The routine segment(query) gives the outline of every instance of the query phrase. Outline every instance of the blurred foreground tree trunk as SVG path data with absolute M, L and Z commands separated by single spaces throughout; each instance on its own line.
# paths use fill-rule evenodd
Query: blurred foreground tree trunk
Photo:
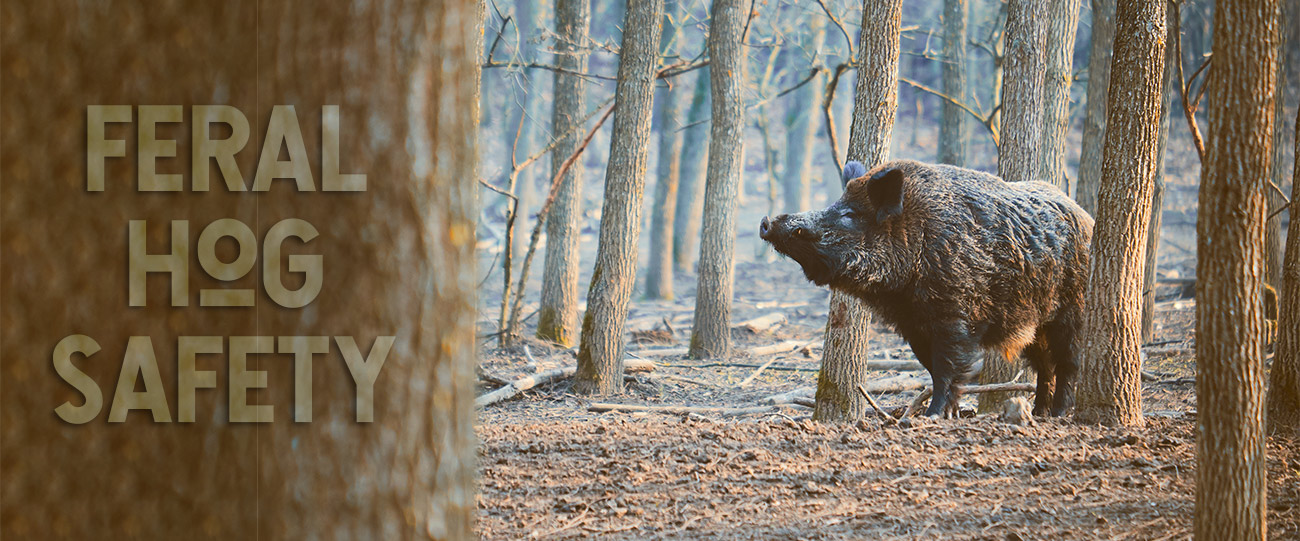
M 1070 96 L 1073 79 L 1073 56 L 1080 9 L 1080 0 L 1049 0 L 1049 26 L 1047 33 L 1046 67 L 1043 82 L 1043 120 L 1040 170 L 1037 179 L 1052 183 L 1068 195 L 1070 188 L 1066 172 L 1066 145 L 1068 138 L 1070 122 Z
M 710 87 L 710 71 L 707 66 L 698 70 L 692 94 L 692 100 L 687 114 L 686 125 L 690 127 L 683 130 L 683 143 L 679 169 L 679 183 L 673 231 L 673 257 L 675 269 L 679 272 L 691 272 L 697 253 L 705 185 L 704 178 L 708 156 L 707 138 L 709 133 Z
M 1075 199 L 1083 209 L 1091 214 L 1095 214 L 1097 191 L 1100 180 L 1104 147 L 1110 74 L 1113 44 L 1115 37 L 1115 18 L 1116 0 L 1092 0 L 1092 27 L 1086 96 L 1086 111 L 1078 177 L 1074 193 Z
M 579 241 L 581 234 L 579 218 L 582 214 L 583 168 L 579 162 L 570 167 L 563 178 L 547 218 L 547 242 L 538 320 L 537 337 L 569 347 L 573 345 L 577 337 L 577 317 L 579 286 Z M 582 77 L 555 71 L 552 121 L 553 135 L 560 139 L 551 153 L 551 177 L 557 174 L 563 163 L 576 149 L 582 135 L 577 130 L 585 113 L 584 108 L 585 85 Z M 590 19 L 590 0 L 556 0 L 555 13 L 557 40 L 555 65 L 571 71 L 586 72 L 588 63 L 586 44 Z
M 683 138 L 680 128 L 680 105 L 682 90 L 678 85 L 682 79 L 667 82 L 658 92 L 659 98 L 655 105 L 658 110 L 659 138 L 655 192 L 651 213 L 650 248 L 645 284 L 645 296 L 651 299 L 673 299 L 673 268 L 672 264 L 673 234 L 678 196 Z M 679 35 L 678 27 L 685 18 L 684 4 L 677 0 L 667 0 L 661 42 L 661 55 L 670 63 L 680 54 L 683 37 Z
M 1262 303 L 1264 264 L 1264 224 L 1267 210 L 1265 193 L 1272 152 L 1279 12 L 1279 0 L 1219 0 L 1215 5 L 1213 53 L 1216 65 L 1209 73 L 1207 96 L 1209 129 L 1199 192 L 1196 325 L 1197 374 L 1196 499 L 1194 529 L 1197 540 L 1265 539 L 1266 529 L 1263 332 Z
M 1043 84 L 1046 64 L 1045 49 L 1047 34 L 1047 0 L 1009 0 L 1007 7 L 1003 85 L 1001 90 L 1002 102 L 1001 125 L 998 149 L 998 174 L 1008 182 L 1037 180 L 1041 161 L 1041 149 L 1043 126 Z M 1004 383 L 1014 378 L 1021 368 L 1016 359 L 994 358 L 987 357 L 978 379 L 981 384 Z M 980 393 L 978 401 L 980 413 L 997 410 L 1012 392 Z
M 968 0 L 945 0 L 943 15 L 944 42 L 943 47 L 942 90 L 947 96 L 960 101 L 967 101 L 966 79 L 967 59 L 967 22 Z M 955 104 L 945 100 L 943 104 L 937 158 L 937 162 L 961 166 L 966 166 L 967 140 L 967 112 Z
M 1268 420 L 1273 433 L 1300 435 L 1300 198 L 1300 191 L 1296 189 L 1300 182 L 1300 114 L 1297 114 L 1295 139 L 1297 162 L 1294 168 L 1292 181 L 1290 215 L 1281 286 L 1279 290 L 1279 316 L 1275 358 L 1271 370 L 1268 394 Z
M 742 90 L 746 73 L 746 53 L 741 36 L 748 16 L 747 5 L 741 0 L 713 0 L 708 45 L 711 64 L 712 118 L 710 132 L 709 157 L 705 188 L 695 312 L 689 354 L 691 358 L 726 357 L 730 352 L 730 312 L 732 303 L 734 274 L 735 214 L 739 178 L 743 168 L 745 115 Z
M 632 0 L 627 5 L 619 64 L 614 117 L 601 218 L 599 243 L 584 316 L 573 390 L 581 394 L 611 395 L 623 390 L 624 327 L 636 274 L 642 203 L 647 165 L 655 75 L 658 59 L 663 0 Z
M 6 539 L 308 539 L 312 538 L 461 539 L 471 537 L 475 504 L 474 365 L 477 100 L 482 34 L 481 4 L 473 0 L 338 4 L 118 2 L 102 9 L 75 2 L 6 3 L 0 56 L 6 77 L 20 73 L 22 82 L 1 88 L 3 239 L 2 414 L 4 502 L 0 536 Z M 198 289 L 222 286 L 193 265 L 177 282 L 189 291 L 174 299 L 166 277 L 149 278 L 143 307 L 128 307 L 128 220 L 145 220 L 150 253 L 165 253 L 172 220 L 189 220 L 189 242 L 218 218 L 239 220 L 261 240 L 273 225 L 290 218 L 304 220 L 324 234 L 289 249 L 323 258 L 320 294 L 304 308 L 281 308 L 259 292 L 253 306 L 212 308 L 198 304 Z M 136 136 L 143 104 L 214 104 L 237 108 L 228 118 L 245 118 L 251 137 L 211 178 L 209 191 L 143 194 L 137 191 Z M 66 424 L 54 412 L 61 403 L 79 406 L 88 399 L 49 370 L 55 344 L 78 332 L 98 345 L 71 360 L 102 392 L 108 410 L 130 336 L 150 341 L 165 395 L 164 418 L 176 402 L 181 335 L 213 335 L 221 353 L 200 355 L 196 365 L 219 386 L 194 393 L 193 409 L 177 406 L 179 425 L 156 423 L 146 410 L 127 414 L 123 423 L 110 423 L 103 409 L 83 425 Z M 293 181 L 274 182 L 267 193 L 229 190 L 222 179 L 229 163 L 247 189 L 274 107 L 298 118 L 313 172 L 331 157 L 316 153 L 331 121 L 340 144 L 333 161 L 343 173 L 366 174 L 365 192 L 295 192 Z M 297 408 L 294 359 L 271 336 L 351 335 L 362 352 L 394 336 L 374 385 L 371 422 L 357 422 L 357 388 L 340 353 L 320 339 L 326 352 L 315 356 L 311 409 Z M 104 159 L 104 191 L 88 193 L 87 132 L 91 105 L 125 104 L 134 119 L 111 126 L 107 138 L 125 140 L 126 157 Z M 255 349 L 277 351 L 248 357 L 248 375 L 266 383 L 246 396 L 272 420 L 255 426 L 230 421 L 226 369 L 252 335 Z M 158 159 L 158 168 L 190 187 L 191 128 L 204 119 L 177 105 L 177 122 L 158 123 L 157 137 L 175 141 L 179 157 Z M 260 272 L 252 272 L 229 283 L 237 288 L 263 289 Z
M 864 3 L 862 18 L 854 107 L 847 159 L 861 161 L 869 170 L 887 160 L 898 103 L 898 76 L 902 6 L 902 0 L 884 0 Z M 818 379 L 813 418 L 822 421 L 850 421 L 863 418 L 871 407 L 856 389 L 868 379 L 867 366 L 871 315 L 864 304 L 847 294 L 832 291 L 825 335 L 824 353 Z
M 1141 391 L 1141 291 L 1154 184 L 1158 172 L 1159 128 L 1165 76 L 1166 0 L 1118 0 L 1116 15 L 1117 27 L 1110 81 L 1111 86 L 1101 183 L 1090 255 L 1090 278 L 1085 299 L 1083 336 L 1074 343 L 1082 349 L 1076 418 L 1084 422 L 1141 427 L 1143 423 Z

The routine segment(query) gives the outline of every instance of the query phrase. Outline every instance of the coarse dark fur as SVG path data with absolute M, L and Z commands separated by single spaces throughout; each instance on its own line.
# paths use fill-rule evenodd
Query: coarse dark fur
M 933 377 L 934 395 L 926 415 L 955 415 L 961 386 L 979 372 L 985 360 L 1015 362 L 1023 353 L 1038 375 L 1034 415 L 1064 415 L 1073 405 L 1073 381 L 1080 364 L 1075 337 L 1081 330 L 1093 219 L 1058 188 L 1043 182 L 1007 182 L 994 175 L 957 167 L 898 160 L 882 164 L 868 173 L 857 161 L 845 166 L 846 189 L 842 198 L 826 209 L 762 219 L 759 235 L 781 253 L 799 262 L 808 280 L 859 297 L 886 324 L 898 331 Z

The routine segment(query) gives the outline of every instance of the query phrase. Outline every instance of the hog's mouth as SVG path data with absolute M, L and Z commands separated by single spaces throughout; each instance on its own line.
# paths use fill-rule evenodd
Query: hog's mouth
M 834 276 L 833 268 L 819 250 L 815 234 L 802 229 L 788 227 L 779 216 L 777 222 L 771 222 L 765 217 L 760 225 L 760 237 L 771 245 L 776 251 L 798 263 L 808 280 L 820 286 L 827 286 Z

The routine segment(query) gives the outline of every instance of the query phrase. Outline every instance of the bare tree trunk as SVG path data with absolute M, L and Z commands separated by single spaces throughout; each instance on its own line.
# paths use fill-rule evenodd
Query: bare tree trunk
M 0 89 L 5 131 L 25 136 L 6 140 L 0 176 L 32 180 L 0 184 L 5 205 L 2 332 L 4 516 L 0 536 L 6 539 L 152 539 L 467 538 L 473 535 L 475 448 L 473 431 L 475 170 L 481 15 L 476 1 L 315 4 L 307 11 L 276 3 L 164 5 L 120 2 L 106 8 L 71 2 L 5 4 L 4 59 L 39 58 L 51 63 Z M 365 191 L 345 195 L 296 192 L 293 181 L 277 181 L 268 193 L 231 192 L 216 174 L 207 192 L 139 194 L 136 156 L 105 159 L 103 192 L 85 192 L 87 149 L 67 136 L 86 133 L 92 104 L 124 104 L 135 116 L 146 104 L 213 104 L 233 106 L 254 134 L 232 160 L 247 187 L 275 105 L 294 105 L 303 141 L 321 143 L 331 118 L 338 120 L 338 164 L 342 173 L 367 175 Z M 290 248 L 297 254 L 322 257 L 321 290 L 305 308 L 284 308 L 262 295 L 247 307 L 211 308 L 194 289 L 221 286 L 191 263 L 184 296 L 172 297 L 167 278 L 146 283 L 144 306 L 128 308 L 128 220 L 145 220 L 152 253 L 163 253 L 175 219 L 189 221 L 189 243 L 219 218 L 241 221 L 260 241 L 275 224 L 293 217 L 330 233 Z M 370 422 L 357 422 L 357 389 L 337 349 L 316 356 L 312 408 L 299 408 L 291 355 L 249 355 L 247 376 L 267 382 L 248 396 L 272 422 L 232 427 L 224 366 L 237 348 L 285 348 L 271 336 L 350 335 L 361 351 L 388 351 L 373 387 Z M 165 382 L 155 412 L 186 426 L 155 425 L 147 412 L 127 413 L 124 423 L 107 422 L 127 343 L 150 345 L 144 363 L 156 362 L 156 381 L 178 382 L 182 336 L 200 331 L 222 354 L 199 355 L 195 375 L 208 375 L 222 387 L 196 390 L 190 410 Z M 53 410 L 63 402 L 89 407 L 88 397 L 49 370 L 56 345 L 79 333 L 96 346 L 69 360 L 103 396 L 100 411 L 82 410 L 86 424 L 65 423 Z M 189 191 L 190 125 L 204 120 L 186 105 L 182 120 L 157 135 L 175 138 Z M 251 292 L 270 287 L 255 270 L 230 283 Z M 134 138 L 139 119 L 111 127 L 107 139 Z M 61 299 L 89 289 L 73 309 Z M 337 118 L 321 110 L 326 104 L 339 104 Z M 313 422 L 294 422 L 310 412 Z
M 1045 73 L 1043 87 L 1044 113 L 1042 135 L 1042 160 L 1038 179 L 1049 182 L 1069 194 L 1069 185 L 1066 172 L 1066 147 L 1070 123 L 1070 94 L 1073 78 L 1073 56 L 1079 16 L 1080 0 L 1049 0 L 1050 4 Z
M 999 176 L 1010 182 L 1036 180 L 1041 164 L 1041 148 L 1043 125 L 1043 83 L 1046 64 L 1045 60 L 1047 0 L 1010 0 L 1007 5 L 1006 42 L 1002 91 L 1002 111 L 998 158 Z M 1015 362 L 985 362 L 978 381 L 985 384 L 1002 383 L 1011 380 L 1021 368 Z M 995 411 L 1013 392 L 982 393 L 978 400 L 980 412 Z
M 1085 422 L 1139 427 L 1143 424 L 1141 392 L 1141 291 L 1153 190 L 1158 167 L 1159 129 L 1165 72 L 1166 0 L 1118 0 L 1116 13 L 1117 29 L 1110 80 L 1111 87 L 1103 165 L 1097 216 L 1090 255 L 1090 280 L 1085 300 L 1082 348 L 1083 367 L 1079 381 L 1077 419 Z
M 942 87 L 944 93 L 957 100 L 966 101 L 967 97 L 966 85 L 967 49 L 967 22 L 968 0 L 945 0 L 943 16 L 944 40 L 943 50 Z M 967 122 L 967 112 L 954 104 L 945 100 L 943 104 L 937 158 L 938 162 L 961 166 L 966 166 Z
M 659 138 L 655 195 L 652 208 L 651 225 L 651 241 L 645 286 L 646 297 L 653 299 L 673 299 L 673 233 L 678 195 L 683 137 L 680 131 L 680 103 L 681 89 L 670 86 L 659 90 L 660 98 L 657 103 L 659 123 Z M 663 23 L 663 35 L 661 41 L 662 55 L 670 58 L 680 53 L 682 40 L 675 25 L 684 19 L 684 11 L 680 2 L 676 0 L 668 0 Z
M 1288 26 L 1296 25 L 1295 18 L 1300 17 L 1300 13 L 1292 11 L 1296 2 L 1292 0 L 1282 0 L 1281 5 L 1283 26 L 1280 31 L 1281 35 L 1278 49 L 1277 80 L 1274 116 L 1276 120 L 1273 141 L 1273 153 L 1270 171 L 1270 179 L 1276 188 L 1266 186 L 1267 204 L 1270 213 L 1286 204 L 1286 200 L 1280 191 L 1285 184 L 1286 175 L 1286 138 L 1290 133 L 1285 122 L 1286 101 L 1288 86 L 1288 68 L 1287 56 L 1289 37 Z M 1266 220 L 1265 239 L 1265 283 L 1277 289 L 1281 287 L 1283 248 L 1284 239 L 1281 233 L 1281 214 Z
M 883 0 L 864 4 L 862 17 L 854 109 L 848 152 L 848 159 L 859 161 L 870 169 L 887 160 L 898 103 L 898 77 L 902 0 Z M 864 418 L 871 406 L 857 391 L 857 386 L 865 382 L 868 376 L 866 366 L 871 320 L 869 311 L 859 300 L 846 294 L 832 292 L 821 369 L 819 373 L 813 418 L 822 421 L 849 421 Z
M 1197 407 L 1198 411 L 1195 532 L 1197 539 L 1264 539 L 1266 534 L 1263 332 L 1262 304 L 1264 260 L 1263 247 L 1266 211 L 1265 182 L 1270 168 L 1279 21 L 1279 0 L 1220 0 L 1216 5 L 1213 30 L 1215 67 L 1209 73 L 1207 97 L 1209 134 L 1200 188 L 1197 230 Z
M 523 69 L 518 76 L 518 81 L 511 85 L 513 96 L 507 104 L 511 111 L 510 120 L 503 131 L 507 153 L 513 152 L 513 164 L 521 163 L 541 147 L 538 143 L 541 130 L 538 124 L 542 115 L 543 91 L 539 81 L 545 72 L 539 69 Z M 512 265 L 521 265 L 526 253 L 528 242 L 519 242 L 524 237 L 517 232 L 524 230 L 537 204 L 537 168 L 531 168 L 518 175 L 513 191 L 517 199 L 515 205 L 515 223 L 516 233 L 512 247 Z M 533 0 L 517 0 L 515 23 L 519 31 L 518 60 L 525 62 L 537 62 L 537 48 L 535 42 L 542 33 L 543 23 L 539 4 Z
M 572 347 L 577 337 L 577 315 L 579 287 L 579 246 L 583 175 L 581 164 L 575 164 L 565 173 L 547 218 L 547 242 L 536 337 Z M 576 150 L 580 136 L 574 128 L 581 123 L 584 113 L 585 84 L 581 77 L 555 71 L 552 124 L 553 134 L 560 139 L 551 153 L 551 177 L 557 174 L 563 163 Z M 586 46 L 590 17 L 590 0 L 556 0 L 555 13 L 557 39 L 555 65 L 568 70 L 585 73 L 588 64 Z
M 1154 179 L 1150 217 L 1147 236 L 1146 255 L 1142 295 L 1141 338 L 1144 344 L 1150 342 L 1154 337 L 1155 293 L 1163 207 L 1163 197 L 1165 189 L 1166 153 L 1171 117 L 1172 97 L 1178 90 L 1176 47 L 1172 45 L 1177 37 L 1172 34 L 1178 26 L 1167 20 L 1166 48 L 1157 156 L 1157 172 Z M 1167 17 L 1173 15 L 1167 12 Z
M 708 158 L 708 146 L 705 142 L 709 132 L 707 123 L 710 104 L 710 70 L 706 67 L 698 71 L 691 104 L 687 116 L 687 124 L 692 126 L 683 132 L 683 147 L 680 164 L 677 210 L 673 226 L 673 257 L 676 271 L 689 273 L 692 269 L 697 251 L 704 196 L 706 165 Z
M 1115 37 L 1115 0 L 1092 0 L 1093 17 L 1086 97 L 1086 111 L 1079 170 L 1074 197 L 1083 209 L 1091 214 L 1096 213 L 1098 185 L 1100 181 L 1103 157 L 1112 51 Z
M 1268 393 L 1268 418 L 1271 432 L 1284 434 L 1300 432 L 1300 197 L 1300 190 L 1296 190 L 1300 183 L 1300 114 L 1297 114 L 1296 130 L 1297 163 L 1293 170 L 1290 213 L 1282 280 L 1279 292 L 1279 313 L 1276 352 L 1271 371 Z
M 733 294 L 734 267 L 735 217 L 738 183 L 743 167 L 744 108 L 742 90 L 746 69 L 746 56 L 741 35 L 748 15 L 747 5 L 741 0 L 713 0 L 708 45 L 711 67 L 712 113 L 708 169 L 705 189 L 696 304 L 689 355 L 693 358 L 726 357 L 730 352 L 730 312 Z
M 800 212 L 811 209 L 810 185 L 812 173 L 813 149 L 821 117 L 821 101 L 819 97 L 825 86 L 824 77 L 816 77 L 797 91 L 788 103 L 787 122 L 787 158 L 784 172 L 784 211 L 788 213 Z M 819 12 L 808 15 L 806 33 L 800 35 L 802 46 L 794 48 L 791 54 L 796 55 L 802 52 L 821 52 L 825 39 L 825 16 Z M 803 61 L 803 56 L 795 56 Z
M 637 247 L 640 230 L 640 218 L 647 165 L 655 75 L 658 57 L 663 0 L 631 0 L 627 7 L 619 65 L 614 116 L 597 255 L 587 299 L 573 389 L 580 394 L 611 395 L 623 390 L 624 329 L 637 266 Z

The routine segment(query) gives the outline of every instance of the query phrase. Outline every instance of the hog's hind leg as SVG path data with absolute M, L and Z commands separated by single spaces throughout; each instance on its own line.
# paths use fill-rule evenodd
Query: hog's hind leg
M 1061 417 L 1068 413 L 1075 405 L 1074 392 L 1074 380 L 1079 370 L 1079 354 L 1075 342 L 1076 326 L 1063 322 L 1048 324 L 1046 330 L 1050 358 L 1055 374 L 1055 392 L 1051 403 L 1050 416 Z M 1080 321 L 1077 317 L 1070 321 Z
M 1023 354 L 1037 375 L 1037 383 L 1033 411 L 1033 415 L 1037 417 L 1044 417 L 1048 415 L 1052 404 L 1055 385 L 1055 363 L 1051 358 L 1047 337 L 1041 330 L 1033 342 L 1024 349 Z

